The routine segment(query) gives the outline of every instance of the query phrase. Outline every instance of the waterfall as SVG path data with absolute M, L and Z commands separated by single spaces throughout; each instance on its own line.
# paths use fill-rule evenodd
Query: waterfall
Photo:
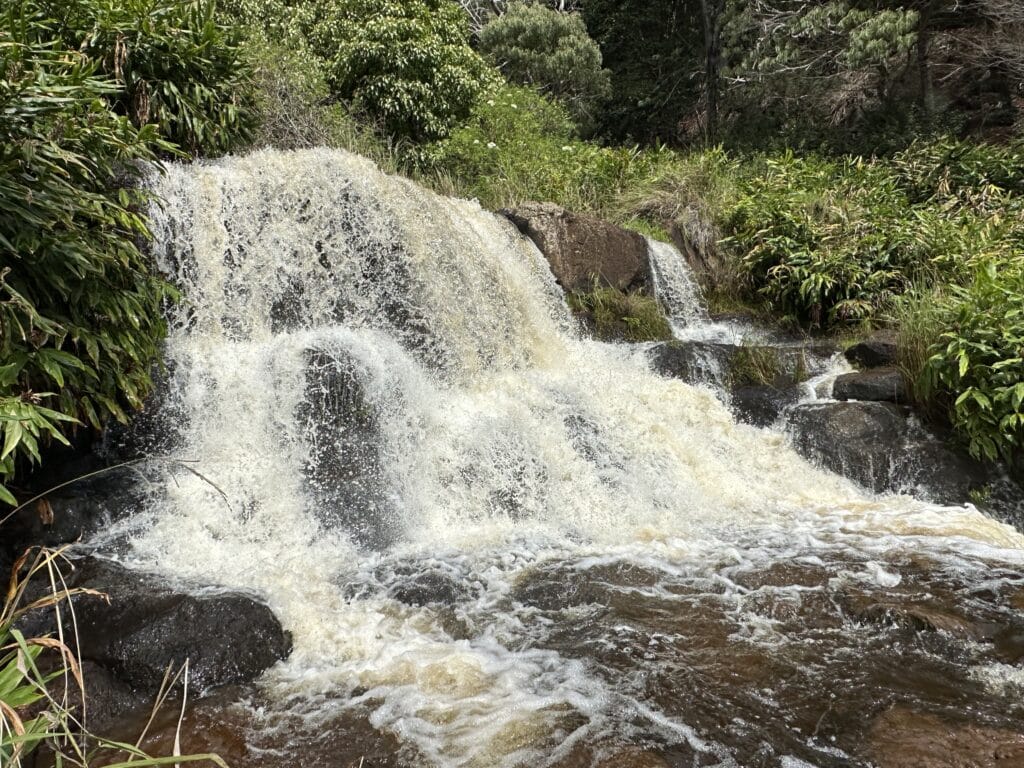
M 201 164 L 171 166 L 152 184 L 162 203 L 153 211 L 156 259 L 185 297 L 171 312 L 166 354 L 171 378 L 165 410 L 178 415 L 176 434 L 160 437 L 203 476 L 172 469 L 133 532 L 125 560 L 193 582 L 254 590 L 267 600 L 294 638 L 295 652 L 261 681 L 270 701 L 314 720 L 359 704 L 375 727 L 396 735 L 426 765 L 500 767 L 549 762 L 577 747 L 631 734 L 685 744 L 730 765 L 729 750 L 697 738 L 691 725 L 642 691 L 641 679 L 609 677 L 592 663 L 561 649 L 521 591 L 560 562 L 570 569 L 622 563 L 710 585 L 718 568 L 803 557 L 808 549 L 870 559 L 901 546 L 904 535 L 943 556 L 1018 559 L 1022 537 L 969 508 L 945 509 L 898 497 L 875 498 L 800 459 L 779 435 L 737 424 L 711 392 L 657 376 L 629 347 L 581 338 L 542 255 L 506 221 L 471 202 L 443 198 L 345 152 L 320 149 L 289 153 L 268 151 Z M 665 301 L 680 327 L 706 323 L 695 284 L 674 274 L 670 255 L 652 245 Z M 451 593 L 444 611 L 407 596 L 427 574 Z M 715 600 L 739 611 L 739 592 L 724 586 Z

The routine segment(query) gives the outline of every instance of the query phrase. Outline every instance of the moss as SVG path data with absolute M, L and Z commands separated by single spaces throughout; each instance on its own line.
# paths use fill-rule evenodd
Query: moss
M 569 306 L 594 332 L 597 337 L 603 340 L 625 340 L 636 342 L 666 340 L 672 337 L 670 325 L 658 301 L 640 291 L 625 292 L 611 287 L 595 287 L 591 292 L 572 292 L 568 298 Z

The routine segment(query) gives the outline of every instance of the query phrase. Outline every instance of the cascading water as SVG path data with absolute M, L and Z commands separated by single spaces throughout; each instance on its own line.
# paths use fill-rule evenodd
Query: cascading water
M 1022 537 L 971 509 L 932 507 L 903 497 L 872 498 L 795 456 L 782 436 L 736 424 L 711 392 L 656 376 L 625 347 L 580 339 L 543 256 L 506 221 L 470 202 L 446 199 L 379 171 L 367 161 L 336 150 L 265 152 L 208 164 L 172 167 L 153 184 L 165 204 L 155 215 L 156 256 L 186 297 L 173 311 L 167 354 L 172 377 L 165 409 L 182 417 L 170 445 L 206 478 L 179 472 L 157 491 L 131 536 L 125 560 L 198 583 L 257 590 L 294 636 L 294 653 L 263 677 L 242 765 L 336 765 L 309 734 L 328 733 L 355 712 L 398 743 L 393 764 L 419 766 L 626 765 L 623 749 L 652 749 L 682 765 L 859 765 L 863 728 L 841 726 L 848 713 L 833 691 L 842 674 L 858 692 L 852 700 L 948 701 L 935 649 L 915 650 L 855 672 L 863 659 L 892 652 L 890 629 L 861 624 L 845 603 L 893 589 L 958 589 L 998 567 L 1007 590 L 1020 583 L 1006 574 L 1024 562 Z M 1004 661 L 982 648 L 958 674 L 965 680 Z M 927 685 L 897 680 L 909 658 L 927 667 Z M 1005 708 L 978 678 L 969 684 L 977 700 Z

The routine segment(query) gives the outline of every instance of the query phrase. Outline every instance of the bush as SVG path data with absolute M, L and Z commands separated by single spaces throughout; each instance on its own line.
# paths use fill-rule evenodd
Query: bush
M 511 82 L 533 87 L 565 104 L 577 125 L 587 130 L 594 126 L 596 109 L 611 95 L 610 73 L 603 69 L 600 49 L 589 36 L 582 18 L 576 14 L 564 14 L 543 6 L 519 2 L 510 6 L 507 12 L 491 21 L 480 33 L 479 48 L 505 75 Z
M 950 418 L 954 427 L 966 441 L 973 456 L 990 460 L 1003 459 L 1012 466 L 1020 460 L 1024 446 L 1024 261 L 1019 256 L 1006 260 L 989 260 L 979 267 L 975 279 L 968 287 L 952 287 L 952 299 L 947 308 L 947 327 L 926 366 L 925 379 L 932 394 L 947 395 L 951 401 Z
M 13 477 L 18 459 L 39 463 L 41 443 L 50 438 L 63 441 L 62 433 L 76 419 L 100 428 L 109 416 L 125 421 L 127 409 L 139 407 L 151 386 L 149 369 L 165 330 L 160 306 L 170 289 L 151 273 L 135 241 L 147 234 L 144 221 L 137 211 L 146 196 L 131 187 L 136 162 L 152 161 L 154 149 L 170 149 L 158 141 L 154 125 L 136 130 L 126 118 L 115 116 L 105 106 L 113 86 L 96 78 L 82 58 L 51 47 L 30 47 L 0 38 L 0 264 L 0 500 L 15 503 L 4 484 Z
M 421 142 L 447 137 L 456 123 L 466 118 L 484 91 L 497 84 L 498 75 L 469 45 L 467 19 L 459 6 L 447 0 L 317 0 L 301 13 L 300 25 L 313 50 L 328 62 L 332 90 L 339 99 L 350 100 L 379 120 L 391 136 Z
M 723 216 L 724 245 L 730 248 L 751 291 L 773 309 L 800 324 L 828 328 L 871 321 L 914 284 L 926 287 L 939 283 L 967 280 L 974 262 L 988 254 L 1012 252 L 1021 236 L 1017 202 L 996 190 L 984 191 L 982 200 L 967 198 L 961 204 L 934 197 L 917 204 L 906 190 L 906 179 L 884 162 L 852 158 L 826 160 L 812 156 L 797 159 L 790 154 L 748 166 L 739 180 L 737 197 Z
M 252 128 L 251 105 L 246 102 L 248 71 L 240 57 L 240 31 L 217 21 L 214 0 L 125 0 L 121 2 L 102 2 L 98 0 L 24 0 L 21 10 L 27 41 L 49 46 L 57 41 L 68 50 L 84 53 L 100 73 L 118 85 L 117 89 L 104 94 L 113 111 L 129 118 L 137 127 L 156 122 L 162 136 L 192 154 L 211 155 L 228 151 L 247 141 Z
M 572 210 L 612 213 L 613 204 L 621 194 L 658 170 L 670 157 L 668 152 L 604 148 L 574 139 L 572 121 L 563 107 L 526 88 L 507 86 L 476 107 L 467 122 L 448 139 L 427 148 L 424 169 L 441 191 L 479 199 L 484 206 L 494 209 L 511 206 L 527 200 L 551 201 Z
M 326 78 L 326 64 L 300 43 L 290 46 L 270 42 L 263 33 L 257 32 L 244 44 L 243 55 L 252 73 L 252 99 L 256 128 L 252 141 L 253 146 L 292 149 L 322 146 L 342 148 L 371 158 L 387 169 L 394 170 L 397 166 L 396 154 L 378 138 L 368 122 L 351 113 L 344 105 L 331 99 Z

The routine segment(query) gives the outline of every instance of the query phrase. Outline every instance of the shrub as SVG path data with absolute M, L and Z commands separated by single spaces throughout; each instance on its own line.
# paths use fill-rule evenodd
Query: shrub
M 378 138 L 368 121 L 357 116 L 331 98 L 326 78 L 326 64 L 300 42 L 290 46 L 273 43 L 262 33 L 257 32 L 245 43 L 243 55 L 252 72 L 252 100 L 256 127 L 252 141 L 253 146 L 291 149 L 324 146 L 341 148 L 370 157 L 389 170 L 395 170 L 397 162 L 394 152 Z
M 165 330 L 160 304 L 169 294 L 168 286 L 151 274 L 135 240 L 146 235 L 145 222 L 137 212 L 146 197 L 131 186 L 137 163 L 153 160 L 153 149 L 170 148 L 158 141 L 154 125 L 139 130 L 105 107 L 113 86 L 94 77 L 84 59 L 54 48 L 29 47 L 0 37 L 0 214 L 0 475 L 0 499 L 13 504 L 14 498 L 4 486 L 14 474 L 17 459 L 40 462 L 40 444 L 50 438 L 63 441 L 62 433 L 76 419 L 99 427 L 110 416 L 125 421 L 127 409 L 139 407 L 151 386 L 149 368 Z
M 252 129 L 251 105 L 246 102 L 248 71 L 240 57 L 240 31 L 219 22 L 215 15 L 215 0 L 124 0 L 120 2 L 102 2 L 98 0 L 22 0 L 21 13 L 27 41 L 45 45 L 58 41 L 68 50 L 82 52 L 108 78 L 117 84 L 117 89 L 103 94 L 115 113 L 129 117 L 137 127 L 156 122 L 162 136 L 192 154 L 221 154 L 245 142 Z
M 327 61 L 333 93 L 344 100 L 351 100 L 382 122 L 389 135 L 419 142 L 447 137 L 455 124 L 467 117 L 483 91 L 497 84 L 498 75 L 469 45 L 467 19 L 462 9 L 448 0 L 317 0 L 305 11 L 300 24 L 313 50 Z
M 1024 446 L 1024 264 L 1019 256 L 1006 260 L 990 259 L 978 268 L 975 279 L 968 287 L 952 287 L 952 300 L 948 306 L 948 325 L 926 366 L 925 379 L 932 393 L 947 393 L 952 403 L 949 415 L 953 425 L 966 442 L 973 456 L 990 460 L 1003 459 L 1012 465 L 1020 460 Z
M 533 87 L 565 104 L 578 126 L 589 128 L 593 127 L 596 109 L 611 95 L 610 73 L 603 69 L 600 49 L 589 36 L 582 18 L 576 14 L 564 14 L 543 6 L 519 2 L 510 6 L 505 14 L 496 17 L 480 33 L 479 48 L 503 73 L 511 82 Z
M 574 138 L 572 121 L 563 107 L 526 88 L 506 86 L 474 109 L 468 121 L 448 138 L 426 148 L 424 169 L 429 180 L 446 192 L 479 199 L 483 205 L 494 209 L 528 200 L 550 201 L 576 211 L 606 211 L 613 216 L 612 205 L 623 192 L 657 170 L 671 155 L 665 151 L 603 148 Z

